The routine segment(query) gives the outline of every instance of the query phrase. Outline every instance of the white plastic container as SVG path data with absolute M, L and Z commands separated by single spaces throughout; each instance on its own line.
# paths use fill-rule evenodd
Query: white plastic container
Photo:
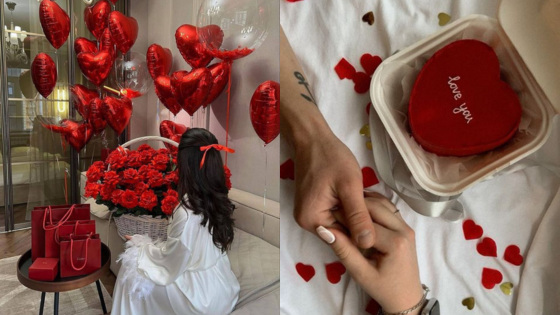
M 387 59 L 378 67 L 372 80 L 370 91 L 373 106 L 390 137 L 418 185 L 423 189 L 437 196 L 456 196 L 468 188 L 490 177 L 497 172 L 533 153 L 545 143 L 551 130 L 551 121 L 555 114 L 560 113 L 560 0 L 503 0 L 499 7 L 498 20 L 479 15 L 472 15 L 458 20 L 429 37 L 401 51 Z M 502 79 L 510 84 L 518 93 L 523 109 L 522 125 L 519 132 L 505 145 L 488 153 L 465 158 L 451 157 L 441 157 L 423 150 L 413 139 L 409 129 L 407 119 L 410 91 L 423 64 L 438 50 L 458 39 L 475 39 L 483 41 L 493 47 L 499 58 L 502 71 Z

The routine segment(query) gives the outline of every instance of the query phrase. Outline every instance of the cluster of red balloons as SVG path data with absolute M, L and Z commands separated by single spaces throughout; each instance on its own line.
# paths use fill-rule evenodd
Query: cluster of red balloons
M 172 63 L 172 55 L 170 50 L 155 43 L 149 47 L 146 56 L 148 69 L 154 81 L 155 91 L 158 97 L 167 109 L 169 109 L 176 116 L 182 108 L 191 116 L 201 107 L 206 107 L 215 100 L 224 89 L 228 82 L 231 69 L 231 62 L 226 60 L 207 67 L 214 57 L 209 52 L 204 44 L 199 41 L 196 26 L 185 24 L 177 29 L 175 35 L 177 47 L 185 61 L 192 67 L 192 71 L 179 70 L 170 74 Z M 204 28 L 214 35 L 215 45 L 220 46 L 223 39 L 223 33 L 217 25 L 209 25 Z
M 84 11 L 84 21 L 88 29 L 96 39 L 96 42 L 79 36 L 76 40 L 74 46 L 78 64 L 85 77 L 98 87 L 102 85 L 110 73 L 116 59 L 117 53 L 116 48 L 125 55 L 134 44 L 138 35 L 138 23 L 134 18 L 128 17 L 117 11 L 112 11 L 108 0 L 100 0 L 94 5 L 86 7 Z M 132 114 L 132 101 L 127 97 L 117 98 L 109 96 L 101 98 L 97 91 L 89 89 L 82 85 L 77 84 L 70 88 L 74 98 L 73 104 L 84 120 L 76 121 L 65 119 L 61 121 L 60 125 L 45 125 L 48 129 L 60 133 L 65 140 L 75 149 L 79 151 L 87 144 L 93 135 L 103 132 L 107 124 L 118 134 L 122 133 L 128 124 Z M 56 2 L 49 0 L 42 0 L 39 11 L 41 24 L 46 37 L 56 49 L 60 48 L 67 40 L 70 28 L 70 21 L 68 15 Z M 52 59 L 46 53 L 40 53 L 35 57 L 31 68 L 33 81 L 40 94 L 46 98 L 52 93 L 57 80 L 56 66 Z M 110 0 L 114 5 L 117 0 Z

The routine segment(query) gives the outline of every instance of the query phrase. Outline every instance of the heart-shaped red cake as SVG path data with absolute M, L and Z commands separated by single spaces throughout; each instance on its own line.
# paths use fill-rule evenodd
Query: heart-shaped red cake
M 477 40 L 459 40 L 448 45 L 436 52 L 423 67 L 416 80 L 409 102 L 409 121 L 413 136 L 426 151 L 445 156 L 465 156 L 478 154 L 501 146 L 514 136 L 520 124 L 522 110 L 518 97 L 511 87 L 500 78 L 500 65 L 496 54 L 490 46 Z

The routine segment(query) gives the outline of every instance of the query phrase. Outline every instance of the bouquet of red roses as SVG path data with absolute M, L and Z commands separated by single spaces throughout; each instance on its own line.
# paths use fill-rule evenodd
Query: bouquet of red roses
M 117 217 L 124 214 L 160 216 L 164 218 L 171 214 L 180 201 L 177 190 L 178 179 L 177 160 L 177 149 L 172 152 L 165 148 L 157 150 L 143 143 L 136 151 L 131 151 L 120 148 L 112 152 L 107 158 L 105 162 L 97 161 L 90 166 L 87 172 L 87 183 L 85 189 L 85 196 L 95 198 L 97 204 L 103 204 L 111 210 L 116 210 L 113 216 Z

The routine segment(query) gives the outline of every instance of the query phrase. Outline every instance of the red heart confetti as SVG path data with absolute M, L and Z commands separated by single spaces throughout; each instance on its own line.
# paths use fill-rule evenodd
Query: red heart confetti
M 315 270 L 313 266 L 304 264 L 302 263 L 297 263 L 296 265 L 296 269 L 298 273 L 302 278 L 304 281 L 308 282 L 313 278 L 315 274 Z
M 369 117 L 370 114 L 371 104 L 372 106 L 371 102 L 367 104 L 366 108 L 366 112 Z
M 485 237 L 481 242 L 477 244 L 477 250 L 480 255 L 485 256 L 493 257 L 497 257 L 497 249 L 495 241 L 491 238 L 487 237 Z
M 492 289 L 497 284 L 501 283 L 503 279 L 502 273 L 499 271 L 494 269 L 488 268 L 483 268 L 482 275 L 482 282 L 483 286 L 487 289 Z
M 290 3 L 296 2 L 303 1 L 301 0 L 285 0 L 288 2 L 292 2 Z
M 370 167 L 363 167 L 365 168 L 362 168 L 363 184 L 364 189 L 365 188 L 378 184 L 379 182 L 374 170 Z
M 352 79 L 355 84 L 354 88 L 357 93 L 361 94 L 365 93 L 369 90 L 370 86 L 371 78 L 367 73 L 363 72 L 356 72 L 356 73 L 352 78 Z
M 506 249 L 504 253 L 504 260 L 513 264 L 513 265 L 520 266 L 523 262 L 523 257 L 520 253 L 520 250 L 518 246 L 514 245 L 509 245 Z
M 381 64 L 382 60 L 379 56 L 374 56 L 368 53 L 361 55 L 360 62 L 365 72 L 370 76 L 372 76 L 379 65 Z
M 352 79 L 356 73 L 354 66 L 349 63 L 345 58 L 342 58 L 339 62 L 335 67 L 334 69 L 340 79 L 340 80 L 347 79 Z
M 289 159 L 285 161 L 285 162 L 281 164 L 280 169 L 280 178 L 282 179 L 286 179 L 295 180 L 294 163 L 292 159 Z
M 366 308 L 366 312 L 370 314 L 375 315 L 379 314 L 379 312 L 381 308 L 379 304 L 373 299 L 371 299 Z
M 325 265 L 326 272 L 328 281 L 333 284 L 337 284 L 341 279 L 342 275 L 346 272 L 346 269 L 344 265 L 340 262 L 334 262 Z
M 474 221 L 469 219 L 469 220 L 464 221 L 463 226 L 463 230 L 466 241 L 467 240 L 477 239 L 483 236 L 483 230 L 481 226 L 477 225 Z

